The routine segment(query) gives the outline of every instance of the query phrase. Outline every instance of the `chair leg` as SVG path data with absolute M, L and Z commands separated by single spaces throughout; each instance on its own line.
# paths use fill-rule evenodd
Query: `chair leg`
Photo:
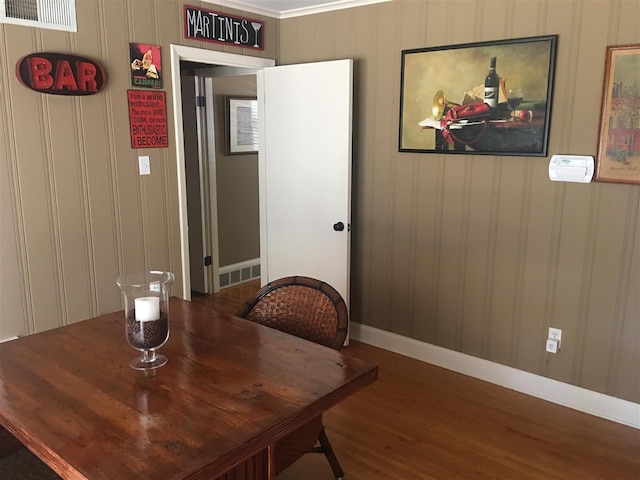
M 319 441 L 323 451 L 333 471 L 333 473 L 337 480 L 342 480 L 344 476 L 344 473 L 333 450 L 325 431 L 324 427 L 319 434 Z

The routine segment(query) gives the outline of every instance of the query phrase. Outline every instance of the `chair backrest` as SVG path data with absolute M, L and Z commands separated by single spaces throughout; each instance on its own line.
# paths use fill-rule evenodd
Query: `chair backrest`
M 328 284 L 312 278 L 301 276 L 293 276 L 276 280 L 268 284 L 258 291 L 254 298 L 248 300 L 237 315 L 250 320 L 305 339 L 339 350 L 341 349 L 347 334 L 348 314 L 345 302 L 338 292 Z

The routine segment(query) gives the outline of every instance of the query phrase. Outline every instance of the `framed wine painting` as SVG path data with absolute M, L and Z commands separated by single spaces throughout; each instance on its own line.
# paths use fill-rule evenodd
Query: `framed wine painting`
M 596 161 L 596 181 L 640 184 L 640 44 L 607 47 L 597 156 Z
M 399 152 L 534 156 L 547 156 L 557 42 L 557 35 L 513 39 L 407 50 L 402 51 L 399 140 Z

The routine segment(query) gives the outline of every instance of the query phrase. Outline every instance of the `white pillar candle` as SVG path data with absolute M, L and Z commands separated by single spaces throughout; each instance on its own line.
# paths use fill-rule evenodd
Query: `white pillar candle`
M 159 299 L 158 297 L 141 297 L 134 300 L 135 312 L 135 317 L 136 321 L 142 321 L 140 322 L 157 320 L 160 318 Z

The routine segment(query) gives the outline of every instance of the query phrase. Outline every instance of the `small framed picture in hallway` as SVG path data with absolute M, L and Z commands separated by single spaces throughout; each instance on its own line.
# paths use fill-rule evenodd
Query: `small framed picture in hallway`
M 256 98 L 228 97 L 225 100 L 226 112 L 225 116 L 226 126 L 227 148 L 227 154 L 238 154 L 257 153 L 259 144 L 258 141 L 258 110 Z

